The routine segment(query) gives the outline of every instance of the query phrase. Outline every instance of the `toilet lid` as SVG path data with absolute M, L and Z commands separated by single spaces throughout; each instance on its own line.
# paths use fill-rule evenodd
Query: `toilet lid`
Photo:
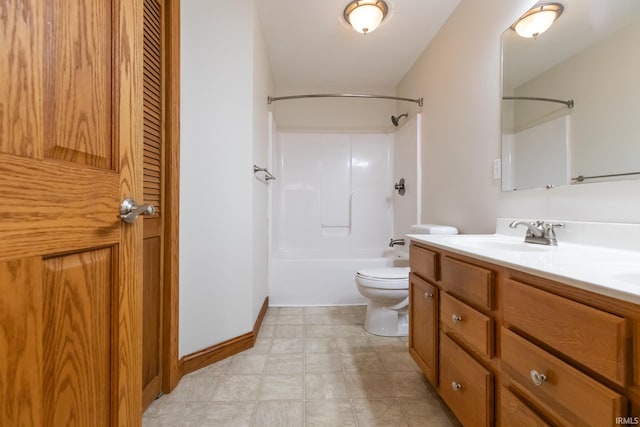
M 403 279 L 407 279 L 409 275 L 410 269 L 409 267 L 390 267 L 388 268 L 381 268 L 365 269 L 358 271 L 358 275 L 365 278 L 375 280 L 384 280 Z

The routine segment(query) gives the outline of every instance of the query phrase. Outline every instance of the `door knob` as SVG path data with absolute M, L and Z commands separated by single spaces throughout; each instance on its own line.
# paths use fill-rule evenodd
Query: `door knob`
M 152 215 L 155 213 L 155 209 L 153 205 L 149 204 L 145 204 L 138 206 L 136 200 L 129 198 L 125 198 L 121 204 L 120 209 L 120 213 L 119 217 L 125 222 L 130 224 L 135 222 L 136 218 L 141 215 Z

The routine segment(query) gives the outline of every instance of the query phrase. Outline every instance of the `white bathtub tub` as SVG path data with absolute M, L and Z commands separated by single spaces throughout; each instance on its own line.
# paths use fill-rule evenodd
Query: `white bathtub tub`
M 269 301 L 271 306 L 295 306 L 348 305 L 365 304 L 366 300 L 359 294 L 355 282 L 355 275 L 357 271 L 366 268 L 376 268 L 408 265 L 408 255 L 400 250 L 360 250 L 349 253 L 336 253 L 328 254 L 317 251 L 287 251 L 281 249 L 271 257 L 269 264 Z

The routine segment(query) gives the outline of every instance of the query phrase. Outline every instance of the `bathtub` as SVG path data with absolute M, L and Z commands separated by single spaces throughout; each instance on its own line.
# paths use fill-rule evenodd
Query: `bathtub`
M 333 252 L 328 254 L 318 250 L 291 250 L 279 249 L 269 260 L 269 301 L 271 306 L 312 306 L 335 305 L 351 305 L 366 304 L 366 300 L 358 292 L 355 282 L 355 276 L 358 270 L 369 268 L 380 268 L 398 266 L 408 266 L 408 254 L 402 250 L 389 248 L 378 250 L 351 250 L 345 253 Z

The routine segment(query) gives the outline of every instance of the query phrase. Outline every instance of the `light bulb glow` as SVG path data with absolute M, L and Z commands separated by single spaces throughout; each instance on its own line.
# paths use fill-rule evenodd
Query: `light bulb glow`
M 549 29 L 554 22 L 563 13 L 563 6 L 556 3 L 535 6 L 531 9 L 517 21 L 512 26 L 518 35 L 524 38 L 535 38 Z
M 357 31 L 364 34 L 367 34 L 373 31 L 379 26 L 386 15 L 388 9 L 384 1 L 358 0 L 350 3 L 345 9 L 344 16 L 346 21 Z

